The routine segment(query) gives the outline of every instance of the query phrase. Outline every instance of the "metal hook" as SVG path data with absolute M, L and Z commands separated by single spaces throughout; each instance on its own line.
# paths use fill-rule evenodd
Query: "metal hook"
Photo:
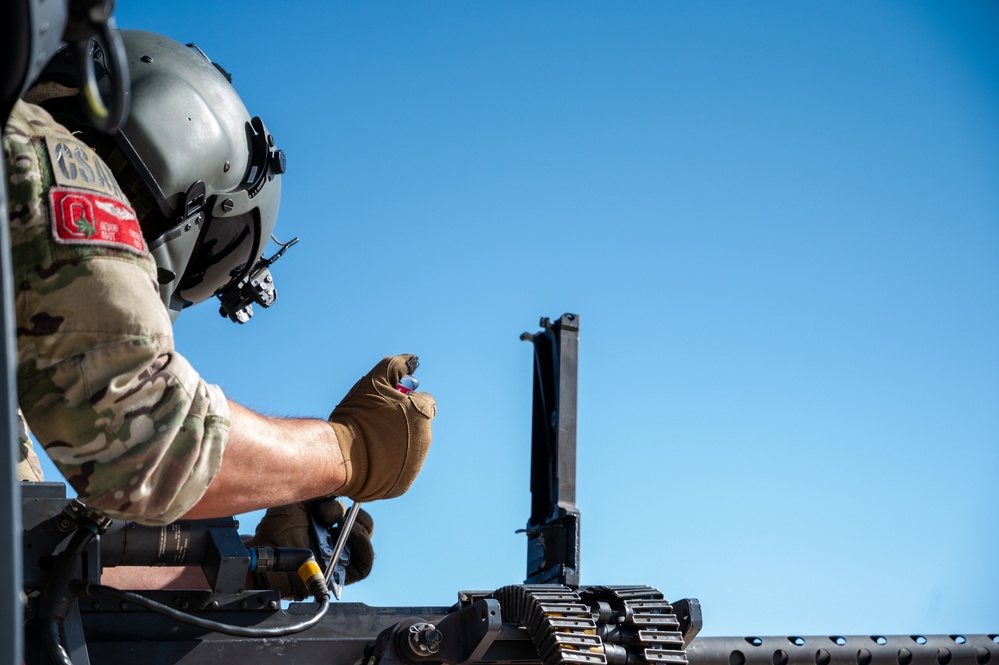
M 113 133 L 119 129 L 127 117 L 130 99 L 130 85 L 125 50 L 111 14 L 114 2 L 76 2 L 72 7 L 65 34 L 67 41 L 72 44 L 79 71 L 84 109 L 94 127 L 105 133 Z M 106 103 L 98 87 L 92 48 L 95 37 L 99 38 L 98 44 L 102 44 L 109 62 L 106 68 L 110 80 L 111 92 L 110 106 Z

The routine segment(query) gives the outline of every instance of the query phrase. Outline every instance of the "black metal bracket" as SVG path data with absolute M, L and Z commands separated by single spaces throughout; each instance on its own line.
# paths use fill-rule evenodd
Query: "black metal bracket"
M 419 663 L 443 663 L 449 665 L 461 665 L 480 662 L 499 634 L 503 624 L 498 600 L 481 598 L 450 613 L 434 623 L 415 617 L 401 621 L 381 633 L 375 643 L 366 651 L 367 661 L 385 665 L 415 665 Z
M 210 527 L 205 560 L 202 563 L 202 568 L 209 583 L 215 594 L 241 594 L 244 590 L 248 569 L 250 562 L 248 552 L 237 531 L 238 526 L 234 519 L 229 526 Z
M 579 315 L 566 313 L 553 323 L 547 318 L 540 319 L 541 330 L 534 334 L 524 333 L 520 339 L 534 343 L 534 377 L 531 462 L 531 515 L 525 531 L 528 536 L 528 557 L 527 584 L 561 584 L 578 587 L 580 558 L 580 514 L 576 504 L 576 428 Z
M 89 508 L 77 499 L 71 499 L 64 508 L 60 516 L 59 525 L 60 530 L 68 532 L 74 531 L 78 528 L 86 528 L 98 535 L 103 535 L 112 524 L 112 519 L 100 512 Z
M 685 598 L 672 602 L 673 611 L 679 622 L 679 629 L 683 636 L 683 645 L 685 649 L 698 634 L 703 626 L 703 622 L 700 604 L 698 599 L 694 598 Z

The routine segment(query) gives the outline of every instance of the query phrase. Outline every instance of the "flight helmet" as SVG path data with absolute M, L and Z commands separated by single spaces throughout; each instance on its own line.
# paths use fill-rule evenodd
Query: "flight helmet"
M 124 30 L 119 33 L 125 49 L 131 91 L 130 110 L 125 124 L 110 138 L 84 136 L 105 160 L 135 208 L 148 247 L 156 261 L 161 295 L 173 319 L 185 308 L 216 295 L 221 300 L 221 314 L 241 323 L 250 318 L 254 301 L 267 308 L 277 297 L 268 267 L 285 249 L 268 259 L 262 255 L 276 224 L 285 156 L 260 118 L 251 117 L 233 86 L 230 74 L 193 44 L 186 45 L 152 32 Z M 106 69 L 100 45 L 95 45 L 94 59 Z M 58 70 L 58 54 L 51 69 Z

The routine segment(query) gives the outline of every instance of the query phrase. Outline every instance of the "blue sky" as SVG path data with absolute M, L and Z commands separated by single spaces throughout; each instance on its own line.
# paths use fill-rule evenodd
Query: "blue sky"
M 118 3 L 119 27 L 153 30 L 199 46 L 229 70 L 251 113 L 262 117 L 289 158 L 277 236 L 303 238 L 274 268 L 280 301 L 241 328 L 226 322 L 207 304 L 183 314 L 177 326 L 178 349 L 232 398 L 270 414 L 324 416 L 355 380 L 384 355 L 412 351 L 423 358 L 418 377 L 439 402 L 434 445 L 415 487 L 400 499 L 373 504 L 377 561 L 371 579 L 347 590 L 344 599 L 378 605 L 450 605 L 460 589 L 490 589 L 523 580 L 529 495 L 531 351 L 517 336 L 566 311 L 581 315 L 578 500 L 582 513 L 582 582 L 655 585 L 670 597 L 700 597 L 707 635 L 999 632 L 999 488 L 999 41 L 999 11 L 992 2 L 482 2 Z

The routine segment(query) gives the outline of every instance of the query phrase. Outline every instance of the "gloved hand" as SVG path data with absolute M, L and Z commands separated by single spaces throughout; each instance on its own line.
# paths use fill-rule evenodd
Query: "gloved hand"
M 246 547 L 281 547 L 310 548 L 309 511 L 313 509 L 323 526 L 332 528 L 333 542 L 337 540 L 346 512 L 344 504 L 334 497 L 308 502 L 301 502 L 269 509 L 256 528 L 254 537 L 246 542 Z M 363 508 L 359 510 L 347 542 L 350 548 L 350 560 L 346 570 L 345 584 L 349 585 L 367 577 L 373 565 L 374 554 L 371 539 L 373 531 L 373 519 Z M 259 588 L 280 590 L 283 598 L 299 600 L 313 597 L 296 572 L 254 573 L 255 586 Z
M 355 384 L 330 415 L 329 420 L 336 433 L 346 466 L 346 482 L 336 493 L 362 502 L 397 497 L 409 489 L 421 469 L 431 443 L 431 422 L 436 413 L 436 402 L 428 393 L 416 392 L 405 394 L 395 388 L 402 375 L 414 373 L 419 359 L 413 355 L 400 355 L 385 358 Z

